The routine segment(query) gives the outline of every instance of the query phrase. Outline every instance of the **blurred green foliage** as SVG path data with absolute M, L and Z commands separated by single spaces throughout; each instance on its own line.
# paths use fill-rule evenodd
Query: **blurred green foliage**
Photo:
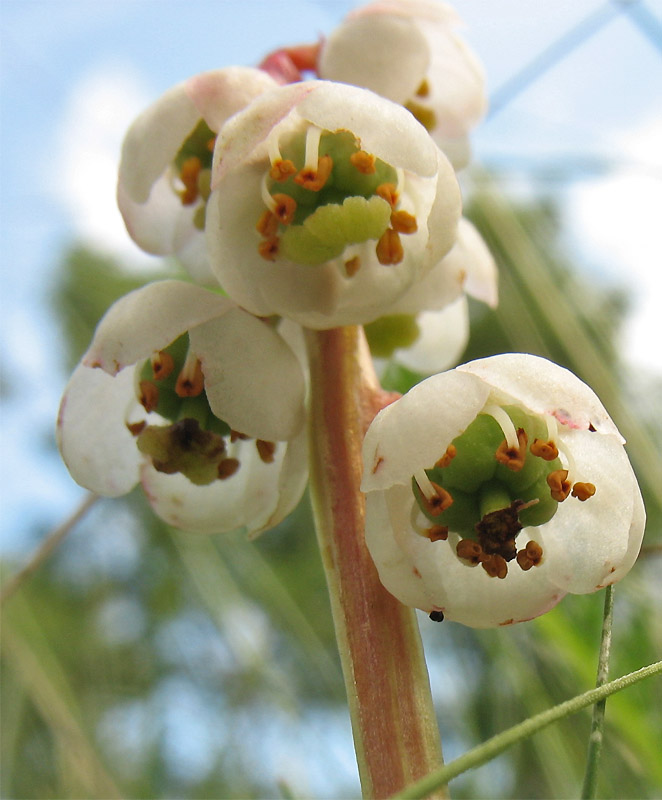
M 170 530 L 152 515 L 140 490 L 124 499 L 99 501 L 49 561 L 3 608 L 1 791 L 6 798 L 165 798 L 358 797 L 358 780 L 351 758 L 351 737 L 328 600 L 307 499 L 275 530 L 251 543 L 241 535 L 198 537 Z M 619 326 L 628 304 L 622 292 L 576 273 L 561 252 L 553 204 L 514 207 L 485 176 L 468 210 L 500 263 L 500 305 L 496 311 L 472 303 L 472 335 L 464 360 L 513 349 L 547 356 L 569 367 L 596 389 L 629 441 L 628 450 L 645 492 L 650 521 L 645 543 L 651 549 L 617 588 L 611 677 L 655 661 L 662 651 L 659 591 L 660 497 L 659 426 L 652 411 L 654 389 L 619 360 Z M 436 624 L 420 617 L 447 760 L 523 719 L 594 685 L 602 614 L 602 595 L 568 598 L 543 618 L 513 628 L 478 632 L 452 623 Z M 586 712 L 543 731 L 486 766 L 458 778 L 451 786 L 454 797 L 561 798 L 579 796 L 591 716 Z M 609 699 L 599 795 L 606 798 L 654 798 L 662 794 L 662 724 L 658 705 L 659 681 L 652 680 Z M 158 275 L 126 272 L 109 260 L 76 247 L 62 262 L 53 302 L 67 337 L 69 367 L 80 357 L 100 316 L 114 299 Z M 402 392 L 421 376 L 390 368 L 388 383 Z

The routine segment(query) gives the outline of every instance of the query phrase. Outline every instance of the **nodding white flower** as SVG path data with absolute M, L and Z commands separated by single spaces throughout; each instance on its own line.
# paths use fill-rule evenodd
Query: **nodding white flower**
M 485 76 L 477 58 L 455 31 L 461 20 L 450 6 L 436 0 L 377 0 L 350 13 L 344 22 L 323 42 L 319 58 L 320 77 L 365 87 L 408 108 L 430 132 L 458 169 L 468 162 L 470 154 L 468 134 L 486 112 Z
M 305 383 L 302 368 L 292 348 L 272 325 L 249 314 L 224 297 L 195 285 L 169 280 L 156 282 L 128 294 L 114 304 L 100 322 L 90 347 L 66 387 L 58 416 L 57 435 L 61 454 L 74 480 L 92 491 L 108 496 L 121 496 L 141 482 L 156 513 L 173 526 L 200 532 L 222 532 L 244 527 L 252 534 L 274 525 L 293 509 L 304 490 L 307 477 L 305 436 L 303 432 Z
M 396 363 L 421 374 L 430 375 L 446 369 L 456 364 L 467 344 L 469 336 L 469 314 L 466 294 L 494 308 L 498 301 L 498 277 L 496 264 L 486 244 L 472 223 L 463 217 L 459 223 L 457 240 L 450 252 L 421 280 L 413 286 L 390 308 L 385 316 L 365 327 L 373 355 L 387 357 Z
M 216 145 L 206 227 L 207 243 L 212 268 L 225 291 L 240 305 L 258 316 L 277 314 L 311 328 L 321 329 L 372 321 L 446 254 L 455 240 L 461 205 L 459 189 L 452 167 L 423 128 L 405 109 L 363 89 L 320 80 L 283 86 L 264 94 L 225 124 Z
M 130 235 L 144 251 L 158 255 L 176 255 L 196 281 L 203 283 L 215 283 L 205 251 L 203 234 L 206 202 L 208 198 L 213 150 L 216 135 L 225 121 L 264 91 L 277 84 L 262 70 L 244 67 L 228 67 L 199 74 L 171 88 L 141 114 L 130 127 L 123 142 L 117 193 L 119 207 Z
M 363 489 L 367 494 L 366 540 L 384 586 L 402 602 L 429 612 L 437 621 L 444 617 L 474 627 L 491 627 L 529 620 L 551 609 L 566 593 L 589 593 L 621 579 L 635 562 L 643 536 L 645 513 L 639 488 L 623 446 L 624 440 L 593 391 L 570 372 L 542 358 L 520 354 L 507 354 L 474 361 L 425 380 L 378 414 L 365 436 Z

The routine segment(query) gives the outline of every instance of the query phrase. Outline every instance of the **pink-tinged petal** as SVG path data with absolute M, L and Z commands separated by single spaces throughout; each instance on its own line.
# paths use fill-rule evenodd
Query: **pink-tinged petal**
M 100 367 L 113 376 L 126 366 L 137 362 L 166 347 L 189 328 L 206 322 L 233 307 L 233 303 L 226 298 L 198 286 L 175 280 L 166 280 L 149 284 L 126 295 L 112 305 L 99 324 L 90 347 L 82 360 L 87 367 Z
M 363 447 L 364 473 L 361 489 L 366 492 L 387 488 L 395 483 L 410 487 L 412 475 L 420 469 L 429 468 L 444 454 L 447 446 L 469 425 L 484 406 L 489 394 L 489 387 L 473 376 L 454 370 L 433 376 L 418 384 L 396 402 L 380 411 L 372 423 L 365 437 Z
M 126 135 L 123 145 L 119 171 L 119 182 L 124 193 L 135 202 L 143 203 L 148 200 L 153 185 L 165 171 L 174 158 L 184 141 L 195 128 L 200 119 L 200 113 L 186 91 L 186 83 L 180 83 L 170 89 L 148 108 L 134 121 Z
M 282 442 L 277 445 L 273 463 L 266 464 L 259 458 L 253 440 L 239 441 L 230 447 L 229 455 L 241 461 L 237 472 L 225 480 L 218 480 L 207 486 L 196 486 L 181 474 L 169 475 L 157 472 L 149 463 L 144 465 L 141 474 L 143 487 L 156 514 L 169 524 L 175 527 L 193 532 L 210 534 L 230 532 L 242 528 L 253 533 L 265 528 L 276 515 L 279 504 L 280 480 L 287 446 Z
M 594 391 L 568 370 L 543 358 L 527 354 L 504 354 L 474 361 L 460 366 L 458 370 L 475 375 L 499 392 L 510 396 L 532 411 L 553 416 L 562 424 L 574 429 L 587 430 L 591 425 L 598 432 L 616 435 L 622 444 L 624 440 Z
M 608 583 L 611 576 L 626 563 L 634 561 L 629 539 L 641 541 L 643 533 L 643 521 L 632 531 L 634 517 L 641 519 L 639 507 L 635 515 L 636 498 L 633 488 L 636 483 L 628 458 L 618 436 L 581 430 L 566 431 L 562 436 L 562 442 L 572 455 L 574 463 L 571 479 L 593 483 L 596 491 L 594 496 L 583 502 L 571 496 L 559 504 L 556 514 L 549 522 L 537 529 L 542 536 L 543 556 L 550 569 L 550 579 L 563 590 L 574 594 L 591 592 Z
M 133 370 L 126 370 L 113 378 L 100 370 L 78 365 L 65 390 L 58 415 L 57 432 L 58 445 L 63 459 L 74 480 L 91 491 L 107 496 L 119 496 L 128 493 L 138 481 L 140 457 L 135 441 L 126 424 L 130 409 L 136 405 L 133 383 L 134 379 Z
M 551 609 L 566 594 L 549 580 L 549 569 L 543 564 L 527 572 L 511 567 L 505 580 L 490 578 L 480 566 L 468 567 L 456 557 L 453 540 L 432 542 L 414 532 L 411 527 L 412 493 L 410 487 L 394 486 L 378 500 L 380 493 L 368 494 L 366 514 L 366 542 L 386 588 L 400 600 L 427 611 L 441 610 L 448 620 L 479 628 L 503 626 L 531 619 Z M 390 536 L 391 542 L 382 541 Z
M 425 37 L 415 22 L 403 16 L 388 15 L 363 15 L 348 20 L 336 29 L 324 43 L 321 53 L 319 69 L 320 77 L 367 88 L 392 101 L 403 104 L 414 95 L 424 78 L 429 66 L 430 56 Z
M 325 130 L 350 130 L 360 139 L 361 147 L 387 163 L 426 177 L 434 176 L 438 168 L 444 170 L 438 163 L 439 152 L 427 132 L 406 109 L 381 97 L 365 88 L 327 81 L 317 81 L 313 90 L 297 105 L 297 112 L 305 119 Z
M 283 121 L 297 104 L 315 89 L 316 82 L 310 81 L 286 86 L 267 92 L 225 124 L 219 135 L 215 149 L 212 170 L 212 190 L 216 187 L 226 174 L 235 170 L 244 163 L 251 163 L 261 157 L 266 156 L 266 141 L 274 127 Z
M 212 411 L 233 429 L 255 438 L 280 441 L 292 438 L 303 426 L 305 388 L 304 377 L 298 359 L 282 338 L 266 323 L 238 308 L 233 308 L 220 317 L 199 326 L 191 328 L 189 332 L 191 347 L 200 360 L 205 378 L 205 390 Z
M 418 339 L 409 347 L 396 350 L 393 356 L 395 362 L 415 372 L 426 375 L 430 375 L 447 369 L 457 364 L 469 340 L 469 316 L 466 298 L 462 296 L 441 310 L 420 312 L 415 320 L 420 331 Z
M 186 91 L 199 113 L 212 131 L 218 132 L 229 117 L 244 108 L 257 97 L 276 86 L 276 82 L 262 70 L 250 67 L 232 66 L 198 74 L 185 82 Z

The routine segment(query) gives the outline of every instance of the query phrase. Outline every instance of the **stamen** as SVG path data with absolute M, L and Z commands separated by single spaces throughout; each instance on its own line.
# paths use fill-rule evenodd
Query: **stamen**
M 394 208 L 398 201 L 399 195 L 396 185 L 392 183 L 383 183 L 376 187 L 375 194 L 385 200 Z
M 573 456 L 569 449 L 564 444 L 561 440 L 559 440 L 558 447 L 564 459 L 568 474 L 568 479 L 571 484 L 574 483 L 576 474 L 576 464 Z
M 258 246 L 258 254 L 264 259 L 270 261 L 276 261 L 279 250 L 279 241 L 277 237 L 275 237 L 267 241 L 261 242 Z
M 134 423 L 126 423 L 127 428 L 134 437 L 137 437 L 143 431 L 147 424 L 146 420 L 142 420 Z
M 457 454 L 457 449 L 454 444 L 450 444 L 447 448 L 445 454 L 434 464 L 435 468 L 442 468 L 446 467 L 450 464 L 452 460 Z
M 180 372 L 175 385 L 175 392 L 180 397 L 195 397 L 201 394 L 204 389 L 204 379 L 200 362 L 196 355 L 190 350 L 184 364 Z
M 273 212 L 276 217 L 281 224 L 286 225 L 290 224 L 294 217 L 297 207 L 296 201 L 289 195 L 279 193 L 272 196 L 276 206 Z
M 518 552 L 516 558 L 518 564 L 523 571 L 528 571 L 531 567 L 539 565 L 542 561 L 543 551 L 541 546 L 536 542 L 532 540 L 527 543 L 526 547 Z
M 583 502 L 585 501 L 594 495 L 596 491 L 596 487 L 592 483 L 578 482 L 574 484 L 572 491 L 572 496 Z
M 530 447 L 530 451 L 533 455 L 541 458 L 546 461 L 554 461 L 558 456 L 558 449 L 554 441 L 550 440 L 546 442 L 536 438 Z
M 399 264 L 404 259 L 404 252 L 399 235 L 395 230 L 388 228 L 381 236 L 376 246 L 376 252 L 378 260 L 384 266 Z
M 256 447 L 261 460 L 265 463 L 273 463 L 276 446 L 277 445 L 273 442 L 258 439 L 256 442 Z
M 362 150 L 360 150 L 350 155 L 350 162 L 360 173 L 368 175 L 376 172 L 375 163 L 376 159 L 374 155 Z
M 151 363 L 153 374 L 155 380 L 162 380 L 168 377 L 172 372 L 174 368 L 174 360 L 171 354 L 165 351 L 158 351 L 151 356 Z
M 277 206 L 277 202 L 271 194 L 268 187 L 267 182 L 267 175 L 265 174 L 262 179 L 260 188 L 262 200 L 269 211 L 275 214 Z
M 344 266 L 348 277 L 351 277 L 357 273 L 361 266 L 360 257 L 357 255 L 345 262 Z
M 515 447 L 509 447 L 507 441 L 502 442 L 497 449 L 495 456 L 496 460 L 507 467 L 514 472 L 520 471 L 524 465 L 526 457 L 526 451 L 528 440 L 528 436 L 526 432 L 523 428 L 517 428 L 517 435 L 518 445 Z
M 486 414 L 494 418 L 501 428 L 503 432 L 508 447 L 515 449 L 519 446 L 519 441 L 514 424 L 505 410 L 499 406 L 491 404 L 485 407 L 481 413 Z
M 325 155 L 320 157 L 315 167 L 312 169 L 305 167 L 294 176 L 294 181 L 299 185 L 308 190 L 317 192 L 323 188 L 332 172 L 333 162 L 330 155 Z
M 427 529 L 427 535 L 431 542 L 444 541 L 448 539 L 449 528 L 446 526 L 437 525 L 433 525 Z
M 558 426 L 556 418 L 550 414 L 545 414 L 544 417 L 546 423 L 547 429 L 547 437 L 549 441 L 555 442 L 559 439 L 558 432 Z
M 403 234 L 414 234 L 418 229 L 416 218 L 411 214 L 404 210 L 399 210 L 397 211 L 393 211 L 390 218 L 391 226 L 396 232 Z
M 143 379 L 139 384 L 139 395 L 138 400 L 148 413 L 153 411 L 157 408 L 159 400 L 159 391 L 157 386 L 151 382 Z
M 281 183 L 286 181 L 291 176 L 297 172 L 297 168 L 291 160 L 287 159 L 281 159 L 273 164 L 269 172 L 269 176 L 275 181 Z
M 198 194 L 198 188 L 197 184 L 198 178 L 202 165 L 200 158 L 196 156 L 191 156 L 182 163 L 179 174 L 180 179 L 184 185 L 184 190 L 180 193 L 180 197 L 182 205 L 191 205 L 197 200 Z
M 470 566 L 475 566 L 486 558 L 485 557 L 481 546 L 475 541 L 471 539 L 463 539 L 457 544 L 456 549 L 457 556 L 459 558 Z
M 436 496 L 434 485 L 430 480 L 425 471 L 426 470 L 421 469 L 414 474 L 414 478 L 421 492 L 426 499 L 430 500 Z
M 234 458 L 225 458 L 218 465 L 218 479 L 224 480 L 236 473 L 240 466 L 240 462 Z
M 506 560 L 501 556 L 497 554 L 493 554 L 481 561 L 481 565 L 488 575 L 488 576 L 503 579 L 507 576 L 508 568 Z
M 429 84 L 426 78 L 424 78 L 416 91 L 416 96 L 421 97 L 426 97 L 430 94 L 430 89 Z
M 558 502 L 563 502 L 568 496 L 570 492 L 571 484 L 567 479 L 569 470 L 562 469 L 551 472 L 547 477 L 547 483 L 551 490 L 551 497 Z
M 322 129 L 311 124 L 306 131 L 305 154 L 304 170 L 311 171 L 316 171 L 318 167 L 319 153 L 319 149 L 322 133 Z
M 265 238 L 270 240 L 275 238 L 278 232 L 279 226 L 279 218 L 271 211 L 265 210 L 259 219 L 256 225 L 256 229 L 258 233 Z

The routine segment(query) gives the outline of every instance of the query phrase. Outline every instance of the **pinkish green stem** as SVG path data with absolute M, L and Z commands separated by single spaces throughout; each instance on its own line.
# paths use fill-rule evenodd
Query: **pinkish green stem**
M 365 501 L 360 489 L 362 469 L 361 446 L 364 433 L 376 412 L 390 401 L 376 380 L 361 328 L 351 327 L 308 333 L 311 380 L 310 451 L 311 489 L 318 539 L 330 594 L 335 627 L 346 686 L 358 763 L 364 797 L 385 798 L 443 765 L 441 745 L 430 692 L 429 680 L 414 609 L 403 606 L 383 588 L 364 542 Z M 434 797 L 447 797 L 443 791 Z

